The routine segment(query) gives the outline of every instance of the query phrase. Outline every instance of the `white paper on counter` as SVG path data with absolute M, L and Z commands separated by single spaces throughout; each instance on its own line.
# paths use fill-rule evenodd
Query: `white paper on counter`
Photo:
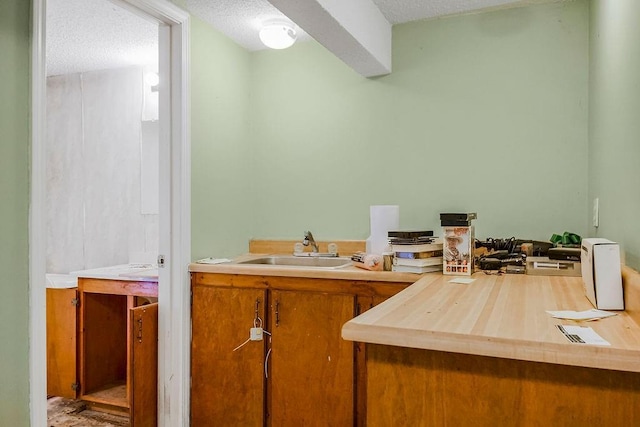
M 470 284 L 477 279 L 466 278 L 462 278 L 458 277 L 450 280 L 449 279 L 449 283 Z
M 225 263 L 232 262 L 232 260 L 224 258 L 213 258 L 209 257 L 211 258 L 207 258 L 201 259 L 196 261 L 196 263 L 203 264 L 220 264 Z
M 581 312 L 568 310 L 562 311 L 545 311 L 549 314 L 555 318 L 571 320 L 584 320 L 588 321 L 595 320 L 617 315 L 614 313 L 596 309 L 589 309 L 591 310 L 579 311 Z
M 568 340 L 575 343 L 610 346 L 609 342 L 605 340 L 590 327 L 586 327 L 569 325 L 556 325 L 557 329 L 562 333 L 563 333 Z

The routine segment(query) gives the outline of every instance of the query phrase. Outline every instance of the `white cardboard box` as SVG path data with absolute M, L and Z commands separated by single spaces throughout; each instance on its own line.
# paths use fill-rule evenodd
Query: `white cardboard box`
M 583 284 L 586 296 L 596 309 L 613 310 L 624 310 L 624 304 L 620 260 L 620 250 L 618 244 L 607 239 L 601 238 L 588 238 L 582 240 L 581 260 Z

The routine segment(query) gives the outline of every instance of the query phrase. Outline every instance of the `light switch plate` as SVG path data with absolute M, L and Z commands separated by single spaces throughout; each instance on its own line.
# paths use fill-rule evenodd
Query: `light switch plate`
M 599 198 L 594 198 L 593 203 L 593 214 L 592 223 L 594 227 L 598 227 L 599 225 Z

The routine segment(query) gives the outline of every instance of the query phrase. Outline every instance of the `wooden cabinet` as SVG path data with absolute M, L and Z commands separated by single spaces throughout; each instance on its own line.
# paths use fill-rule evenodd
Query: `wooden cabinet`
M 367 345 L 362 342 L 354 342 L 355 349 L 356 381 L 356 425 L 363 427 L 367 425 Z M 356 314 L 358 315 L 363 313 L 386 300 L 387 297 L 370 295 L 366 296 L 358 296 L 356 302 Z
M 286 425 L 353 426 L 362 413 L 363 426 L 366 409 L 366 375 L 364 359 L 359 363 L 359 351 L 364 358 L 364 345 L 343 340 L 341 336 L 342 326 L 356 315 L 357 303 L 366 308 L 405 288 L 409 283 L 377 283 L 358 281 L 204 273 L 192 273 L 191 424 L 195 426 L 281 426 Z M 250 328 L 261 321 L 266 332 L 263 341 L 250 341 L 238 350 L 232 351 L 249 338 Z
M 77 346 L 78 292 L 77 288 L 67 288 L 63 289 L 53 288 L 47 288 L 46 293 L 47 327 L 47 396 L 58 396 L 73 399 L 77 398 L 78 385 L 77 376 Z
M 348 295 L 274 290 L 270 292 L 270 311 L 271 351 L 268 369 L 269 422 L 272 426 L 295 425 L 314 426 L 345 426 L 353 424 L 354 380 L 353 343 L 341 339 L 341 326 L 354 317 L 354 296 Z
M 157 296 L 157 282 L 133 282 L 114 280 L 79 278 L 80 316 L 79 370 L 80 388 L 79 398 L 85 401 L 94 409 L 130 415 L 131 426 L 155 426 L 157 421 L 157 303 L 148 303 Z
M 158 303 L 153 303 L 136 307 L 129 310 L 129 323 L 130 327 L 129 334 L 130 340 L 129 371 L 130 417 L 132 426 L 144 426 L 155 427 L 157 423 L 157 381 L 158 373 L 157 369 L 158 353 Z
M 265 341 L 251 341 L 235 351 L 233 350 L 248 339 L 250 330 L 257 318 L 265 320 L 266 291 L 261 289 L 237 289 L 194 285 L 193 289 L 192 322 L 191 381 L 191 425 L 196 426 L 224 425 L 233 426 L 262 426 L 264 422 L 264 396 L 265 376 L 264 372 L 265 350 Z

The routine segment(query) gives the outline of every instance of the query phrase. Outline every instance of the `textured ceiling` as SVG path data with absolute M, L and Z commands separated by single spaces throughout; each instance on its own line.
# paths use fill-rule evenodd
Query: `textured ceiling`
M 107 0 L 47 0 L 47 74 L 52 75 L 137 65 L 157 64 L 157 26 L 114 5 Z M 258 38 L 258 29 L 265 20 L 284 16 L 266 0 L 186 0 L 188 10 L 194 15 L 203 20 L 247 50 L 252 51 L 264 49 Z M 490 8 L 511 7 L 525 4 L 550 2 L 562 0 L 372 0 L 390 23 L 394 24 L 448 15 L 466 13 Z M 298 27 L 300 42 L 311 38 Z
M 412 0 L 372 0 L 391 24 L 403 23 L 423 19 L 433 18 L 448 15 L 466 13 L 484 9 L 516 4 L 525 3 L 521 0 Z
M 55 75 L 136 65 L 151 66 L 157 69 L 158 53 L 158 26 L 147 21 L 105 0 L 47 0 L 47 30 L 46 37 L 47 75 Z

